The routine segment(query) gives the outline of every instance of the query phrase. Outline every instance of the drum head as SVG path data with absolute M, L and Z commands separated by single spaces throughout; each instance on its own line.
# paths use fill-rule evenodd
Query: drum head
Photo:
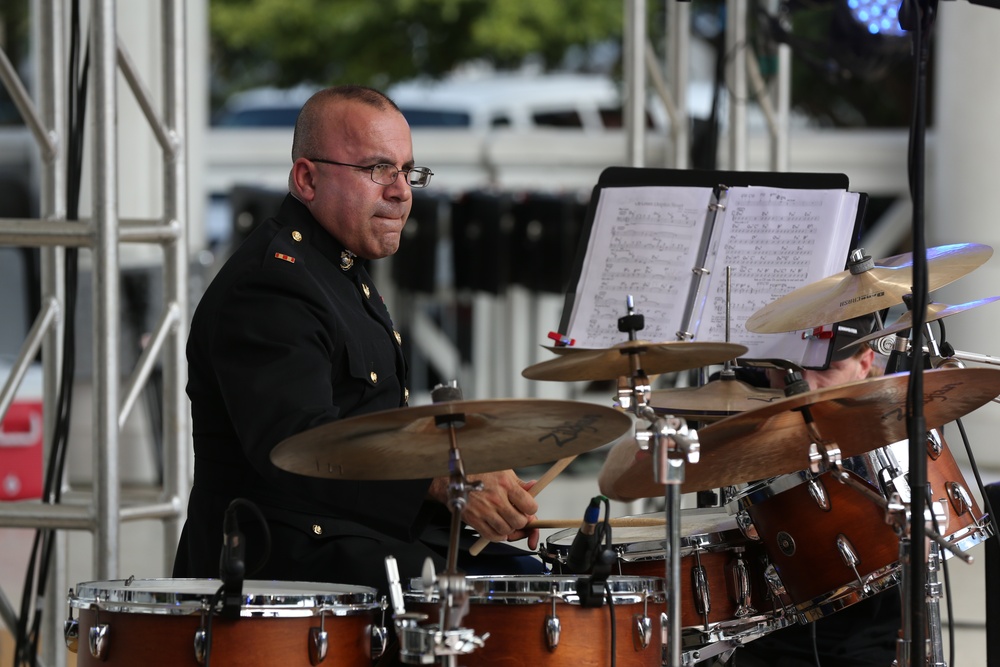
M 130 579 L 79 583 L 69 597 L 69 606 L 81 609 L 90 609 L 96 606 L 101 610 L 117 612 L 180 615 L 200 613 L 221 588 L 221 581 L 217 579 Z M 326 583 L 248 580 L 243 583 L 243 602 L 241 616 L 307 616 L 320 614 L 347 615 L 378 607 L 375 589 L 359 586 L 339 585 Z

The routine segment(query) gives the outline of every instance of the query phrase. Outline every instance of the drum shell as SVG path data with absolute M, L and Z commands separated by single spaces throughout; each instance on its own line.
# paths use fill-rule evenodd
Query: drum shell
M 886 587 L 896 583 L 895 575 L 899 552 L 899 540 L 893 529 L 886 523 L 884 510 L 863 494 L 837 481 L 831 473 L 824 473 L 814 481 L 826 491 L 829 509 L 823 509 L 813 496 L 807 483 L 799 484 L 779 494 L 748 506 L 747 511 L 766 551 L 789 598 L 801 611 L 842 597 L 856 587 L 859 595 L 865 595 L 857 575 L 841 556 L 837 541 L 840 536 L 846 538 L 858 557 L 857 572 L 875 586 L 881 583 Z M 860 484 L 868 483 L 855 476 Z
M 255 597 L 255 604 L 243 606 L 240 618 L 230 619 L 214 616 L 211 622 L 211 665 L 215 667 L 288 665 L 292 667 L 310 667 L 309 642 L 311 628 L 320 628 L 320 607 L 326 608 L 321 624 L 328 635 L 328 652 L 324 664 L 354 667 L 371 667 L 371 632 L 378 606 L 374 601 L 375 589 L 290 582 L 291 588 L 282 588 L 286 582 L 248 582 L 244 583 L 244 593 Z M 71 595 L 70 606 L 78 609 L 79 636 L 77 665 L 199 666 L 194 649 L 196 632 L 203 627 L 202 616 L 194 607 L 208 581 L 215 591 L 220 584 L 213 580 L 139 580 L 130 585 L 138 590 L 146 586 L 157 591 L 174 590 L 176 603 L 124 603 L 118 594 L 126 590 L 122 582 L 96 582 L 78 585 L 83 596 Z M 108 625 L 108 649 L 104 659 L 92 656 L 87 638 L 95 624 Z M 283 602 L 290 598 L 298 599 L 300 606 L 292 611 Z M 345 596 L 350 599 L 344 604 L 328 604 L 328 600 Z M 120 603 L 106 601 L 105 597 L 118 598 Z M 314 585 L 315 596 L 305 591 Z M 273 609 L 268 601 L 269 597 L 275 601 Z
M 611 655 L 612 637 L 611 610 L 606 602 L 599 607 L 583 607 L 577 597 L 579 577 L 539 575 L 508 575 L 500 577 L 476 576 L 467 578 L 474 591 L 470 600 L 469 611 L 462 621 L 463 627 L 474 629 L 476 635 L 490 634 L 483 647 L 459 658 L 459 663 L 467 667 L 509 667 L 513 665 L 584 667 L 607 667 L 612 664 Z M 659 616 L 666 608 L 663 580 L 656 578 L 611 576 L 608 580 L 613 589 L 614 610 L 615 664 L 619 667 L 661 667 Z M 436 601 L 428 602 L 418 589 L 406 593 L 406 610 L 425 613 L 432 622 L 438 619 L 439 605 Z M 558 645 L 550 650 L 545 630 L 548 617 L 553 614 L 553 596 L 561 628 Z M 644 647 L 636 642 L 636 615 L 651 619 L 653 631 L 650 643 Z M 493 594 L 498 586 L 523 591 Z
M 749 572 L 750 602 L 757 612 L 769 615 L 775 606 L 770 600 L 771 592 L 764 577 L 765 554 L 759 543 L 746 538 L 737 526 L 736 519 L 719 508 L 690 509 L 681 509 L 680 574 L 681 624 L 683 628 L 703 628 L 706 624 L 706 616 L 701 613 L 696 603 L 695 571 L 700 565 L 706 576 L 711 605 L 707 616 L 708 625 L 735 621 L 738 617 L 737 591 L 733 571 L 738 559 L 742 559 Z M 624 530 L 612 528 L 613 545 L 618 557 L 615 571 L 625 576 L 666 577 L 666 526 Z M 577 530 L 573 529 L 552 534 L 544 546 L 543 558 L 553 563 L 553 569 L 559 571 L 565 562 L 569 546 Z M 663 517 L 662 512 L 643 517 Z

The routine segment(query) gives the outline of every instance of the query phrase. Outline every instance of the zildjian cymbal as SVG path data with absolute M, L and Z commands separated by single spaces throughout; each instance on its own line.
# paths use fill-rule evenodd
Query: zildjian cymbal
M 702 422 L 716 421 L 725 417 L 750 410 L 781 400 L 786 396 L 781 389 L 759 388 L 734 378 L 723 377 L 699 387 L 662 389 L 652 391 L 649 403 L 657 413 L 668 414 Z
M 609 348 L 545 347 L 560 356 L 530 366 L 522 371 L 522 377 L 535 380 L 570 381 L 594 381 L 611 380 L 632 375 L 631 356 L 636 356 L 639 367 L 648 375 L 686 370 L 722 363 L 736 358 L 746 353 L 748 348 L 742 345 L 728 343 L 685 341 L 654 343 L 647 341 L 629 341 Z
M 814 440 L 806 426 L 805 408 L 823 439 L 839 446 L 842 458 L 846 459 L 907 438 L 906 401 L 910 373 L 898 373 L 810 391 L 732 416 L 699 429 L 700 461 L 686 465 L 682 493 L 718 488 L 804 470 L 810 466 L 809 447 Z M 973 411 L 1000 395 L 1000 368 L 942 368 L 923 372 L 926 429 L 936 428 Z M 644 457 L 636 460 L 612 485 L 616 493 L 628 498 L 661 497 L 665 486 L 655 483 L 652 458 Z
M 995 296 L 956 305 L 950 305 L 934 303 L 928 305 L 926 309 L 925 322 L 931 322 L 999 300 L 1000 296 Z M 913 320 L 911 311 L 906 311 L 892 324 L 859 339 L 840 349 L 844 349 L 858 345 L 912 328 Z
M 550 462 L 589 451 L 606 444 L 613 444 L 632 431 L 632 416 L 613 408 L 582 402 L 537 399 L 533 400 L 502 399 L 490 401 L 454 401 L 377 412 L 339 420 L 317 427 L 282 441 L 271 451 L 271 461 L 283 470 L 311 477 L 352 480 L 389 480 L 435 478 L 449 474 L 451 435 L 449 424 L 455 424 L 455 437 L 465 472 L 471 474 L 503 470 Z
M 777 333 L 810 329 L 873 313 L 903 303 L 904 297 L 912 292 L 913 254 L 901 254 L 877 261 L 865 271 L 862 265 L 803 286 L 773 301 L 753 314 L 745 323 L 746 330 L 757 333 Z M 962 277 L 985 263 L 993 254 L 992 247 L 980 244 L 956 244 L 927 249 L 928 289 L 933 291 Z

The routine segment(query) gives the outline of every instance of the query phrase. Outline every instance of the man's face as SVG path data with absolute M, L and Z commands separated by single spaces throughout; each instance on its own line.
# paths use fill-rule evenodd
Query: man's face
M 401 233 L 412 206 L 412 193 L 405 174 L 398 174 L 394 184 L 383 185 L 373 182 L 370 171 L 346 166 L 307 161 L 312 185 L 312 197 L 305 202 L 318 222 L 349 250 L 364 258 L 377 259 L 391 255 L 398 249 Z M 325 129 L 318 154 L 311 157 L 364 166 L 386 163 L 401 169 L 413 167 L 412 142 L 409 126 L 403 116 L 394 109 L 380 110 L 356 101 L 344 101 L 329 111 L 324 121 Z
M 831 362 L 828 369 L 823 371 L 803 370 L 803 378 L 808 384 L 811 390 L 839 385 L 863 379 L 867 376 L 870 365 L 866 366 L 861 356 L 855 355 L 847 359 Z M 774 388 L 785 388 L 784 371 L 768 368 L 767 373 L 770 385 Z

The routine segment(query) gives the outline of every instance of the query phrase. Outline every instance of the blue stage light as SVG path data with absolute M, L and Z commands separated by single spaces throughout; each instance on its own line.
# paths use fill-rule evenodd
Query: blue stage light
M 900 27 L 898 16 L 899 6 L 899 0 L 847 0 L 847 5 L 853 18 L 870 34 L 897 37 L 906 35 L 906 31 Z

